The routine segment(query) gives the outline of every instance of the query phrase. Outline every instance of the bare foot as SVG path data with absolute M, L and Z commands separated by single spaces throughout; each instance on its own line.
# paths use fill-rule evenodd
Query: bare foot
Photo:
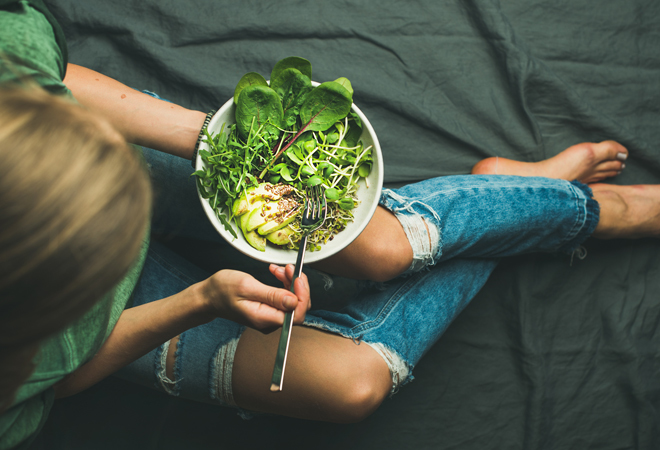
M 660 185 L 643 185 L 621 186 L 606 184 L 592 184 L 591 187 L 594 199 L 600 204 L 600 220 L 592 236 L 602 239 L 656 237 L 660 237 Z
M 493 157 L 482 160 L 473 167 L 472 174 L 498 174 L 505 175 L 538 176 L 570 180 L 576 180 L 586 183 L 594 183 L 619 174 L 625 167 L 624 162 L 628 155 L 627 149 L 615 141 L 604 141 L 600 143 L 583 143 L 572 146 L 553 157 L 539 162 L 523 162 L 497 157 Z

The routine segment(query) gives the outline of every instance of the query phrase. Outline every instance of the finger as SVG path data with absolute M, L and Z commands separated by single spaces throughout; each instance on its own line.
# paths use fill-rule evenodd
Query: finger
M 308 278 L 303 271 L 294 284 L 294 290 L 299 302 L 295 309 L 295 323 L 302 323 L 306 313 L 311 307 L 311 298 Z M 271 267 L 271 271 L 278 279 L 284 283 L 285 287 L 290 288 L 290 282 L 294 275 L 295 265 L 289 264 L 284 267 L 277 266 Z
M 293 264 L 287 264 L 285 268 L 285 272 L 288 279 L 290 281 L 292 280 L 294 275 L 295 267 Z
M 265 332 L 271 331 L 282 326 L 284 321 L 285 315 L 284 311 L 277 310 L 261 303 L 253 312 L 248 315 L 249 319 L 245 324 L 255 329 Z
M 281 266 L 276 264 L 270 264 L 269 267 L 269 271 L 278 278 L 279 274 L 284 273 L 284 267 Z
M 249 283 L 245 283 L 238 296 L 244 301 L 260 303 L 282 311 L 289 311 L 294 309 L 298 303 L 298 298 L 291 292 L 287 289 L 280 288 L 264 284 L 253 278 Z
M 291 311 L 297 308 L 300 302 L 297 296 L 290 292 L 290 290 L 281 288 L 272 288 L 268 295 L 268 300 L 263 302 L 279 310 L 284 311 Z
M 311 308 L 311 300 L 309 284 L 306 276 L 304 273 L 294 281 L 294 290 L 299 301 L 295 310 L 294 323 L 303 323 L 306 313 Z
M 269 267 L 270 272 L 281 282 L 284 284 L 285 288 L 290 289 L 290 278 L 288 278 L 286 272 L 285 267 L 279 266 L 272 263 Z

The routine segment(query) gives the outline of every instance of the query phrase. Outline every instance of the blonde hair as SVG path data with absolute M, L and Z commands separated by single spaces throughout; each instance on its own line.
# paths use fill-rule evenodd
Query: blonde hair
M 84 313 L 123 277 L 136 259 L 148 226 L 151 202 L 151 192 L 148 176 L 137 154 L 107 122 L 67 99 L 53 96 L 37 89 L 0 89 L 0 411 L 10 405 L 15 391 L 33 370 L 31 362 L 41 340 L 57 332 Z

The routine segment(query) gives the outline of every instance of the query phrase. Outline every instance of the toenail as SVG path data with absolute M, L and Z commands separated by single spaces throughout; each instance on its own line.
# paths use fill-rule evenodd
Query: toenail
M 616 158 L 619 160 L 624 161 L 626 160 L 628 155 L 626 153 L 618 152 Z

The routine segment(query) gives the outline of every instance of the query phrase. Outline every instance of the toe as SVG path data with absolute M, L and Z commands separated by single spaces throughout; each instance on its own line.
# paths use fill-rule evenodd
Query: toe
M 619 160 L 609 160 L 599 164 L 596 168 L 597 171 L 602 172 L 619 172 L 625 168 L 625 163 Z
M 619 143 L 615 141 L 607 140 L 594 145 L 594 149 L 597 153 L 601 154 L 602 160 L 619 161 L 625 161 L 628 156 L 628 150 L 624 146 Z
M 497 174 L 498 164 L 498 157 L 490 157 L 480 161 L 474 165 L 471 171 L 472 174 Z

